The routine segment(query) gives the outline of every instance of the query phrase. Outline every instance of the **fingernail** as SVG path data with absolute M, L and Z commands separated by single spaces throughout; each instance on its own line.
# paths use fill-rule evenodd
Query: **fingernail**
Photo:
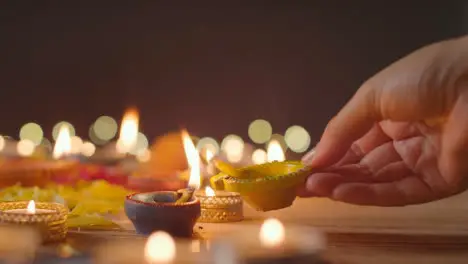
M 302 161 L 303 163 L 307 165 L 311 164 L 315 156 L 316 148 L 315 146 L 313 149 L 309 151 L 306 155 L 303 156 Z

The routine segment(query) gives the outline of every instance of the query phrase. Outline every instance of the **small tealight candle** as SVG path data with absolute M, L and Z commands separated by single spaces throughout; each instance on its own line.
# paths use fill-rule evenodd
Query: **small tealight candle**
M 6 213 L 25 214 L 46 214 L 48 213 L 51 214 L 56 212 L 54 210 L 44 209 L 37 209 L 35 204 L 34 200 L 30 200 L 27 206 L 27 208 L 23 208 L 7 210 L 5 211 Z
M 145 246 L 144 255 L 145 255 L 145 259 L 148 264 L 161 264 L 172 263 L 175 258 L 176 254 L 176 246 L 174 240 L 168 233 L 162 231 L 158 231 L 150 235 Z
M 216 191 L 208 186 L 204 190 L 196 192 L 195 195 L 200 201 L 201 209 L 201 215 L 198 221 L 207 223 L 220 222 L 234 222 L 243 220 L 243 203 L 240 194 L 232 192 L 222 191 Z
M 328 263 L 320 255 L 321 251 L 325 248 L 325 241 L 323 235 L 315 229 L 305 226 L 289 226 L 285 227 L 278 219 L 271 218 L 264 221 L 261 227 L 250 225 L 242 225 L 240 230 L 232 230 L 232 234 L 228 234 L 223 238 L 214 243 L 222 245 L 228 242 L 233 246 L 233 250 L 236 251 L 241 263 L 250 264 L 259 264 L 304 263 L 319 264 Z M 256 233 L 258 236 L 251 235 Z

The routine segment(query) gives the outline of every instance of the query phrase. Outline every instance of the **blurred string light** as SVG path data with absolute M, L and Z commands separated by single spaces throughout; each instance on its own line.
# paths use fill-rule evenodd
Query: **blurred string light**
M 71 123 L 64 121 L 62 121 L 58 123 L 53 127 L 52 134 L 53 140 L 57 140 L 58 135 L 60 130 L 62 126 L 64 126 L 68 127 L 68 129 L 70 136 L 75 136 L 75 129 Z
M 198 151 L 204 154 L 208 149 L 213 155 L 217 155 L 219 151 L 220 148 L 218 143 L 214 138 L 208 137 L 204 137 L 200 139 L 199 139 L 196 146 Z
M 275 141 L 279 143 L 283 151 L 286 152 L 286 151 L 288 148 L 288 147 L 285 140 L 284 136 L 279 134 L 273 134 L 271 137 L 270 141 L 266 144 L 266 147 L 267 149 L 271 142 Z
M 226 136 L 223 140 L 221 144 L 221 150 L 226 154 L 226 158 L 227 158 L 229 162 L 236 163 L 241 161 L 243 157 L 244 146 L 244 142 L 240 136 L 234 135 L 230 135 Z
M 147 138 L 143 133 L 139 132 L 138 133 L 136 142 L 134 146 L 129 152 L 129 153 L 134 155 L 137 156 L 148 148 L 149 144 L 149 142 Z
M 91 125 L 88 132 L 88 136 L 91 141 L 95 144 L 97 145 L 101 145 L 101 146 L 107 143 L 107 141 L 101 139 L 95 134 L 94 125 L 95 124 Z
M 83 144 L 83 140 L 79 137 L 77 136 L 73 136 L 70 138 L 71 144 L 71 154 L 77 154 L 81 153 L 81 149 Z
M 112 139 L 116 136 L 118 129 L 118 125 L 117 121 L 113 118 L 109 116 L 101 116 L 96 120 L 92 126 L 92 128 L 94 131 L 95 136 L 101 140 L 106 142 Z
M 17 144 L 16 148 L 19 155 L 24 157 L 29 156 L 33 154 L 35 149 L 35 144 L 31 140 L 23 139 L 25 140 L 20 140 Z
M 265 150 L 261 149 L 256 149 L 252 154 L 252 162 L 257 165 L 260 164 L 266 163 L 267 159 L 267 154 Z
M 265 143 L 270 140 L 270 139 L 272 135 L 272 128 L 271 124 L 267 121 L 262 119 L 257 119 L 250 124 L 248 128 L 248 134 L 250 138 L 254 143 L 261 144 Z
M 293 151 L 297 153 L 303 153 L 309 148 L 311 140 L 309 133 L 303 127 L 296 125 L 288 128 L 285 133 L 285 141 L 288 147 Z
M 41 142 L 44 134 L 42 129 L 40 125 L 31 122 L 26 124 L 22 126 L 20 130 L 19 135 L 20 140 L 28 140 L 34 143 L 35 146 L 39 145 Z
M 151 158 L 151 154 L 150 150 L 146 149 L 142 151 L 136 156 L 138 161 L 142 163 L 148 162 Z
M 90 157 L 95 154 L 96 149 L 95 145 L 93 143 L 86 141 L 81 145 L 81 147 L 80 151 L 83 156 Z

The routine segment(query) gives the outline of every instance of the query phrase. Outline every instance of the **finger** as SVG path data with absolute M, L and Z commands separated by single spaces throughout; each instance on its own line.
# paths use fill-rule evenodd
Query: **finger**
M 377 147 L 392 139 L 386 135 L 381 128 L 379 124 L 374 124 L 371 130 L 367 133 L 361 138 L 352 144 L 350 148 L 345 155 L 335 166 L 342 166 L 342 165 L 358 163 L 365 155 Z
M 448 121 L 444 129 L 442 140 L 442 149 L 439 161 L 439 166 L 442 176 L 445 177 L 446 182 L 455 190 L 459 189 L 460 186 L 468 173 L 468 120 L 467 116 L 468 110 L 468 89 L 465 90 L 458 98 L 449 116 Z
M 419 129 L 419 126 L 414 122 L 396 122 L 388 120 L 385 120 L 379 123 L 382 129 L 383 133 L 384 133 L 394 140 L 400 140 L 412 137 L 419 136 L 422 134 Z
M 432 191 L 422 179 L 414 175 L 413 176 L 404 178 L 398 181 L 386 183 L 375 183 L 371 184 L 365 183 L 345 183 L 337 186 L 334 190 L 331 196 L 332 199 L 348 203 L 362 205 L 385 206 L 399 206 L 423 203 L 435 200 L 439 198 Z
M 401 161 L 401 157 L 397 152 L 394 147 L 393 142 L 388 142 L 384 144 L 377 147 L 366 155 L 360 162 L 361 165 L 367 167 L 369 171 L 375 174 L 384 167 L 389 164 L 394 162 Z

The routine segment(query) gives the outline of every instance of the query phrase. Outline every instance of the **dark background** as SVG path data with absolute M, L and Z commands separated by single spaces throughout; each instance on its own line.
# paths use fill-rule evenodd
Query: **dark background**
M 89 126 L 100 115 L 107 114 L 119 119 L 126 107 L 133 105 L 141 110 L 142 130 L 150 137 L 184 126 L 195 134 L 220 138 L 229 133 L 235 133 L 247 138 L 247 126 L 253 119 L 262 118 L 272 121 L 274 132 L 281 133 L 289 126 L 295 124 L 303 125 L 311 134 L 313 142 L 317 140 L 330 117 L 334 115 L 364 80 L 388 64 L 415 49 L 428 43 L 463 34 L 468 27 L 463 1 L 250 1 L 245 4 L 212 4 L 196 1 L 128 1 L 127 5 L 108 1 L 115 4 L 74 5 L 69 1 L 45 2 L 2 1 L 0 5 L 0 116 L 0 133 L 17 137 L 18 131 L 22 124 L 32 121 L 42 124 L 48 138 L 53 125 L 64 119 L 74 124 L 80 136 L 86 137 Z

